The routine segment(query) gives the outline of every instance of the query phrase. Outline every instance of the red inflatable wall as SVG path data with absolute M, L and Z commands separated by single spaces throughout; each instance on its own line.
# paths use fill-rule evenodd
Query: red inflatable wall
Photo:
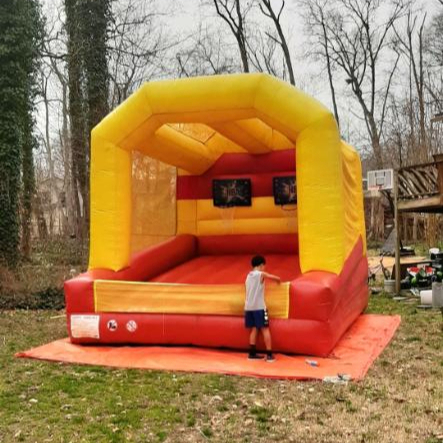
M 276 351 L 324 356 L 329 354 L 340 337 L 366 307 L 368 295 L 367 282 L 367 262 L 362 253 L 362 242 L 360 239 L 347 261 L 343 270 L 339 275 L 322 272 L 313 272 L 298 276 L 291 282 L 289 319 L 273 319 L 270 326 Z M 243 349 L 247 347 L 248 336 L 243 324 L 243 318 L 212 315 L 179 315 L 107 313 L 100 315 L 100 343 L 137 343 L 194 345 Z M 93 281 L 98 278 L 103 279 L 146 280 L 154 278 L 150 269 L 146 264 L 157 263 L 156 272 L 162 273 L 198 255 L 200 239 L 190 236 L 182 236 L 155 247 L 137 256 L 129 268 L 116 273 L 104 270 L 94 270 L 67 282 L 65 286 L 67 303 L 68 323 L 71 314 L 94 313 Z M 234 242 L 242 253 L 251 242 L 256 244 L 258 239 L 245 237 Z M 201 251 L 214 251 L 215 244 L 208 238 L 201 240 Z M 259 239 L 265 248 L 274 243 L 271 236 Z M 72 341 L 82 343 L 95 342 L 98 340 L 85 338 L 77 339 L 71 336 Z M 286 252 L 288 243 L 281 237 L 280 252 Z M 114 320 L 118 327 L 114 331 L 107 327 L 109 320 Z M 137 326 L 136 330 L 130 331 L 126 326 L 132 320 Z M 294 243 L 288 248 L 293 251 Z

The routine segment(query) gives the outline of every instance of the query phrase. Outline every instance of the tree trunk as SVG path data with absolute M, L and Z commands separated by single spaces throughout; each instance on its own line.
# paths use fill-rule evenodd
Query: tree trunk
M 64 216 L 62 226 L 64 236 L 65 235 L 72 235 L 75 231 L 74 227 L 75 223 L 75 209 L 72 178 L 72 163 L 70 146 L 69 141 L 68 116 L 68 107 L 67 86 L 63 79 L 60 79 L 62 86 L 62 129 L 60 137 L 60 142 L 62 147 L 64 174 L 63 179 L 64 201 L 60 202 L 62 212 Z
M 90 134 L 92 129 L 108 112 L 108 79 L 107 56 L 107 30 L 110 13 L 109 0 L 96 1 L 92 0 L 65 0 L 66 20 L 66 26 L 68 37 L 68 61 L 69 107 L 71 134 L 70 147 L 71 147 L 73 195 L 76 209 L 77 227 L 77 234 L 83 239 L 88 238 L 89 226 L 89 188 Z
M 228 25 L 237 42 L 243 67 L 243 72 L 248 73 L 249 71 L 249 63 L 244 25 L 244 17 L 241 10 L 240 4 L 240 0 L 234 0 L 235 3 L 236 19 L 232 10 L 229 9 L 228 2 L 224 2 L 219 0 L 212 0 L 218 16 L 224 20 Z
M 0 1 L 0 119 L 1 123 L 0 138 L 0 261 L 8 267 L 15 266 L 19 261 L 20 227 L 22 232 L 22 250 L 29 256 L 30 244 L 30 223 L 34 177 L 32 149 L 34 145 L 32 113 L 36 88 L 35 78 L 38 56 L 38 46 L 40 38 L 39 6 L 35 0 L 19 1 Z
M 371 131 L 371 142 L 374 155 L 376 163 L 376 167 L 379 169 L 383 169 L 383 164 L 384 164 L 381 145 L 380 144 L 380 140 L 375 121 L 372 115 L 368 115 L 369 124 Z
M 22 230 L 21 243 L 22 254 L 25 259 L 30 259 L 30 254 L 32 206 L 32 197 L 34 193 L 35 185 L 33 154 L 33 149 L 35 141 L 32 132 L 33 123 L 31 113 L 31 104 L 28 104 L 29 108 L 25 120 L 24 127 L 25 129 L 22 150 L 22 180 L 23 184 L 22 195 L 21 232 Z
M 288 71 L 290 82 L 293 85 L 295 85 L 295 80 L 291 58 L 287 42 L 282 28 L 280 22 L 280 15 L 284 8 L 285 4 L 284 0 L 282 2 L 280 11 L 277 16 L 272 7 L 270 0 L 261 0 L 261 4 L 265 6 L 268 12 L 266 14 L 262 8 L 262 12 L 272 20 L 279 36 L 280 41 L 279 42 L 283 52 L 285 61 Z
M 246 47 L 244 43 L 241 38 L 237 38 L 240 54 L 243 68 L 243 72 L 248 73 L 250 72 L 249 67 L 249 62 Z
M 412 240 L 415 244 L 416 243 L 418 238 L 417 234 L 418 220 L 418 214 L 414 214 L 413 223 L 412 236 Z
M 72 183 L 74 202 L 74 206 L 76 210 L 76 235 L 82 240 L 85 236 L 87 228 L 84 215 L 85 213 L 84 207 L 88 205 L 88 190 L 87 167 L 88 158 L 87 153 L 87 144 L 85 138 L 85 101 L 82 84 L 83 76 L 82 72 L 83 68 L 82 51 L 83 53 L 83 44 L 80 26 L 81 18 L 79 14 L 79 2 L 76 0 L 65 0 L 66 24 L 66 28 L 68 36 L 68 55 L 67 59 L 69 92 L 70 137 Z M 83 202 L 81 208 L 79 193 Z
M 427 242 L 429 247 L 436 247 L 437 245 L 437 226 L 438 228 L 436 214 L 428 214 L 427 227 L 428 227 L 427 231 Z
M 86 229 L 86 233 L 89 233 L 90 210 L 89 201 L 89 180 L 90 148 L 90 138 L 92 130 L 109 112 L 108 102 L 109 90 L 109 75 L 107 61 L 107 30 L 110 17 L 110 5 L 108 0 L 88 0 L 83 3 L 82 13 L 82 17 L 84 56 L 84 62 L 85 76 L 87 91 L 87 120 L 86 135 L 87 139 L 86 156 L 85 163 L 86 167 L 84 191 L 83 195 L 84 216 Z
M 408 240 L 408 230 L 409 218 L 407 214 L 402 214 L 402 217 L 401 215 L 400 219 L 403 229 L 403 234 L 402 236 L 403 240 Z M 400 232 L 400 229 L 399 230 Z
M 337 103 L 334 85 L 333 80 L 332 71 L 331 60 L 329 52 L 329 40 L 327 35 L 327 31 L 322 16 L 322 22 L 321 22 L 324 41 L 325 54 L 327 67 L 328 78 L 331 94 L 333 105 L 334 115 L 338 126 L 340 129 L 340 123 Z
M 33 203 L 34 203 L 33 207 L 38 229 L 39 239 L 42 240 L 46 240 L 48 236 L 48 232 L 46 220 L 41 206 L 41 198 L 38 194 L 36 195 L 35 195 Z
M 50 136 L 49 119 L 49 102 L 47 92 L 48 78 L 42 78 L 42 89 L 43 101 L 45 109 L 45 143 L 46 153 L 49 170 L 49 179 L 51 192 L 56 190 L 55 176 L 54 167 L 54 163 L 52 153 L 52 145 Z M 50 223 L 50 235 L 53 235 L 53 223 Z M 50 220 L 52 220 L 54 214 L 50 213 Z M 52 212 L 52 206 L 51 209 Z

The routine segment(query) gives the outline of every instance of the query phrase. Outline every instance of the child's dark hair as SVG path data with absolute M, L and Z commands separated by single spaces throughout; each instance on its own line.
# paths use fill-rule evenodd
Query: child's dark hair
M 251 263 L 252 267 L 258 267 L 258 266 L 266 264 L 266 261 L 264 257 L 260 255 L 256 255 L 251 259 Z

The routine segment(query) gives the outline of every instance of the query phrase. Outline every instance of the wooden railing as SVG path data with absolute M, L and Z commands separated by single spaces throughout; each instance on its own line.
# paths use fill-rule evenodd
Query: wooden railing
M 400 211 L 423 212 L 443 212 L 443 154 L 434 155 L 434 161 L 429 163 L 419 164 L 400 168 L 397 172 L 397 198 L 398 208 Z
M 399 199 L 414 199 L 434 196 L 439 194 L 438 168 L 436 162 L 423 164 L 405 167 L 398 170 L 398 195 Z

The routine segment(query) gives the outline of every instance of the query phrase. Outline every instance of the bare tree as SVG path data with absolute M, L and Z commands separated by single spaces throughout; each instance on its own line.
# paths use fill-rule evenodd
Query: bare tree
M 275 27 L 276 31 L 278 35 L 278 39 L 271 34 L 267 33 L 268 37 L 280 46 L 283 52 L 286 65 L 289 77 L 289 80 L 292 85 L 295 85 L 295 80 L 291 57 L 286 37 L 282 28 L 281 21 L 281 16 L 285 7 L 285 0 L 281 0 L 281 4 L 278 12 L 274 11 L 273 7 L 270 0 L 259 0 L 259 7 L 263 15 L 271 19 Z
M 314 49 L 313 53 L 325 61 L 334 114 L 338 126 L 340 126 L 338 107 L 333 75 L 333 63 L 331 55 L 331 46 L 330 37 L 325 14 L 327 14 L 326 8 L 327 4 L 327 0 L 306 0 L 304 4 L 306 12 L 304 16 L 308 28 L 313 38 L 315 45 L 319 48 L 318 50 Z
M 66 17 L 67 51 L 68 93 L 70 132 L 70 139 L 72 182 L 72 186 L 75 191 L 73 194 L 76 221 L 75 225 L 77 238 L 84 239 L 87 233 L 86 216 L 86 206 L 89 200 L 88 172 L 89 150 L 86 133 L 86 104 L 84 86 L 83 64 L 81 54 L 82 39 L 77 18 L 77 6 L 75 0 L 64 0 Z
M 431 115 L 443 113 L 443 22 L 443 11 L 433 17 L 430 25 L 427 30 L 426 35 L 425 54 L 429 57 L 426 75 L 425 87 L 429 98 L 428 105 Z M 443 125 L 438 122 L 431 123 L 431 127 L 430 136 L 433 149 L 437 152 L 441 152 L 441 146 L 443 146 Z
M 40 67 L 42 101 L 45 112 L 45 121 L 41 139 L 44 147 L 47 167 L 45 177 L 49 177 L 50 187 L 54 192 L 53 196 L 57 198 L 53 213 L 44 213 L 49 207 L 42 202 L 41 196 L 36 195 L 35 216 L 37 221 L 39 235 L 44 238 L 48 235 L 45 217 L 49 219 L 49 231 L 53 235 L 54 219 L 58 216 L 62 225 L 58 226 L 58 233 L 71 234 L 77 232 L 80 228 L 77 224 L 82 219 L 77 214 L 74 196 L 79 194 L 78 183 L 72 171 L 74 163 L 70 141 L 68 100 L 67 55 L 67 44 L 64 26 L 65 19 L 62 8 L 53 15 L 47 14 L 45 25 L 45 36 L 43 44 L 43 62 Z M 41 168 L 36 186 L 42 186 L 44 172 Z M 60 189 L 60 178 L 64 183 Z M 58 123 L 50 125 L 51 122 Z
M 250 72 L 247 46 L 247 39 L 245 21 L 246 17 L 252 6 L 252 2 L 248 3 L 242 10 L 241 5 L 241 0 L 212 0 L 218 16 L 226 22 L 236 40 L 240 54 L 243 70 L 245 72 Z
M 427 156 L 427 142 L 426 125 L 425 102 L 425 93 L 424 46 L 424 30 L 426 18 L 425 13 L 417 30 L 416 31 L 418 16 L 413 16 L 410 10 L 407 16 L 407 25 L 404 37 L 399 31 L 394 27 L 396 37 L 395 41 L 398 51 L 405 55 L 409 62 L 410 77 L 413 79 L 417 96 L 419 107 L 419 131 L 418 146 L 424 160 Z M 410 122 L 411 130 L 414 131 L 414 127 L 412 107 L 410 105 Z M 410 101 L 412 104 L 412 93 L 410 93 Z M 417 38 L 417 43 L 415 46 L 415 33 Z
M 257 29 L 257 31 L 249 36 L 247 43 L 249 51 L 250 62 L 254 69 L 260 72 L 266 72 L 275 76 L 285 79 L 287 75 L 287 68 L 285 63 L 283 61 L 283 66 L 278 66 L 278 57 L 276 57 L 277 43 L 277 39 L 271 35 L 271 31 L 264 33 Z
M 91 21 L 95 12 L 87 8 L 96 8 L 94 3 L 75 0 L 59 0 L 67 7 L 48 11 L 43 52 L 44 61 L 41 67 L 41 83 L 45 92 L 41 104 L 44 117 L 46 109 L 46 119 L 42 121 L 42 145 L 45 149 L 35 154 L 44 157 L 39 173 L 43 183 L 48 177 L 60 187 L 60 178 L 64 181 L 59 193 L 58 215 L 63 214 L 63 232 L 75 235 L 79 238 L 86 235 L 88 227 L 87 214 L 89 184 L 87 178 L 89 166 L 88 130 L 107 109 L 115 107 L 143 82 L 166 71 L 169 67 L 161 62 L 162 56 L 171 45 L 170 39 L 163 37 L 161 17 L 172 9 L 159 8 L 155 0 L 148 2 L 139 2 L 135 0 L 112 1 L 113 13 L 107 29 L 106 48 L 109 71 L 109 94 L 106 93 L 107 87 L 101 79 L 97 79 L 93 71 L 99 60 L 94 55 L 95 48 L 80 33 L 95 26 Z M 40 220 L 45 216 L 50 227 L 52 214 L 47 214 L 48 206 L 43 202 L 36 207 L 36 217 Z M 66 11 L 75 13 L 66 18 Z M 91 69 L 86 74 L 86 62 Z M 60 166 L 57 174 L 57 160 Z M 91 95 L 93 102 L 88 101 Z M 78 15 L 83 14 L 80 21 Z M 103 57 L 100 62 L 103 66 Z
M 40 71 L 40 90 L 45 110 L 45 129 L 44 133 L 43 142 L 46 152 L 48 167 L 51 186 L 54 186 L 54 180 L 55 176 L 52 144 L 50 130 L 50 113 L 49 108 L 50 104 L 50 100 L 48 92 L 49 76 L 50 74 L 42 69 Z
M 433 63 L 439 66 L 443 66 L 443 12 L 442 12 L 433 17 L 432 21 L 427 33 L 427 46 L 426 50 L 429 55 L 433 58 Z
M 386 73 L 380 70 L 381 61 L 386 59 L 390 50 L 390 37 L 394 25 L 399 18 L 403 16 L 407 8 L 407 3 L 401 0 L 391 3 L 389 11 L 386 11 L 386 4 L 383 4 L 383 20 L 380 11 L 382 2 L 378 0 L 337 0 L 328 4 L 329 9 L 325 24 L 330 37 L 329 56 L 333 64 L 337 65 L 346 76 L 346 82 L 350 87 L 361 108 L 375 159 L 377 168 L 383 167 L 383 159 L 381 141 L 386 115 L 388 99 L 394 75 L 398 65 L 400 54 L 395 56 Z
M 168 11 L 160 9 L 155 2 L 140 2 L 136 0 L 127 0 L 114 3 L 112 18 L 108 35 L 109 68 L 110 82 L 110 105 L 111 109 L 126 99 L 142 82 L 160 74 L 165 68 L 160 61 L 166 50 L 173 44 L 163 33 L 161 19 Z
M 230 73 L 235 72 L 235 63 L 229 47 L 220 34 L 217 35 L 209 31 L 208 27 L 199 26 L 198 32 L 187 40 L 186 44 L 181 46 L 180 50 L 176 54 L 176 58 L 179 77 L 190 77 L 200 75 L 206 75 Z

